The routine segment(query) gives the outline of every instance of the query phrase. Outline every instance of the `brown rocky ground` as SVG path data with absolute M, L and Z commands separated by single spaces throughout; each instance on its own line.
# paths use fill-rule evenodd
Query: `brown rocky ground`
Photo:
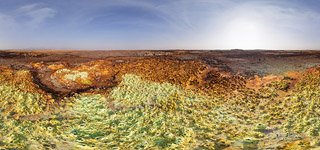
M 41 89 L 52 94 L 53 97 L 61 97 L 82 91 L 98 88 L 108 88 L 114 86 L 121 80 L 121 76 L 127 73 L 133 73 L 143 76 L 147 79 L 158 82 L 167 82 L 181 85 L 184 87 L 194 89 L 213 90 L 217 92 L 228 92 L 228 90 L 233 90 L 245 85 L 245 78 L 253 78 L 254 76 L 277 75 L 292 71 L 300 71 L 313 66 L 320 64 L 320 51 L 245 51 L 241 50 L 219 51 L 188 51 L 184 50 L 168 51 L 61 51 L 36 50 L 38 51 L 0 51 L 0 65 L 15 70 L 23 69 L 30 70 L 34 81 Z
M 59 101 L 69 97 L 76 97 L 78 93 L 90 92 L 109 93 L 112 88 L 120 85 L 124 75 L 133 74 L 155 83 L 168 83 L 211 97 L 218 98 L 223 97 L 224 100 L 215 102 L 207 101 L 208 105 L 223 105 L 225 113 L 233 115 L 240 120 L 240 124 L 256 125 L 260 131 L 251 136 L 261 139 L 260 145 L 274 149 L 305 149 L 302 144 L 311 145 L 315 141 L 309 138 L 295 137 L 278 132 L 278 128 L 287 121 L 295 125 L 288 125 L 288 133 L 297 131 L 301 132 L 312 131 L 318 132 L 318 126 L 317 130 L 309 129 L 308 125 L 315 121 L 310 119 L 318 118 L 318 108 L 313 106 L 319 104 L 317 99 L 320 70 L 315 68 L 320 64 L 320 51 L 244 51 L 240 50 L 220 51 L 185 51 L 181 50 L 173 51 L 43 51 L 38 51 L 0 51 L 0 78 L 2 83 L 11 88 L 11 84 L 15 87 L 14 92 L 37 93 L 47 99 L 46 104 L 59 105 Z M 40 107 L 51 106 L 40 103 L 39 110 L 31 110 L 21 111 L 9 106 L 4 111 L 5 117 L 12 116 L 16 120 L 37 120 L 45 118 L 51 119 L 48 114 L 41 114 Z M 219 130 L 230 138 L 243 136 L 250 130 L 249 128 L 237 129 L 235 124 L 226 124 L 222 121 Z M 220 148 L 237 149 L 237 143 L 233 144 L 217 140 L 216 144 Z M 285 120 L 286 117 L 291 118 L 303 118 L 306 126 L 298 121 Z M 245 144 L 257 146 L 254 139 L 244 139 Z M 269 125 L 268 130 L 256 120 L 263 120 Z M 312 100 L 311 106 L 300 102 L 301 99 Z M 205 110 L 209 107 L 206 103 L 201 109 Z M 108 107 L 118 109 L 109 102 Z M 155 85 L 148 82 L 141 82 L 145 85 Z M 131 108 L 139 108 L 134 104 Z M 299 112 L 298 116 L 291 112 Z M 308 116 L 307 120 L 300 116 Z M 140 82 L 139 78 L 132 77 Z M 35 102 L 30 100 L 31 105 Z M 141 94 L 139 90 L 135 93 Z M 130 85 L 128 89 L 134 87 Z M 121 90 L 117 92 L 123 94 Z M 26 99 L 19 97 L 16 99 Z M 157 105 L 149 104 L 153 107 Z

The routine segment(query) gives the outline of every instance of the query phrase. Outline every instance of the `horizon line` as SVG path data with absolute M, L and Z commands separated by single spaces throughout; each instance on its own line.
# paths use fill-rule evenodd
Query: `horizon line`
M 24 48 L 18 49 L 12 48 L 14 49 L 0 49 L 0 51 L 39 51 L 43 50 L 52 51 L 320 51 L 320 49 L 242 49 L 238 48 L 232 49 L 178 49 L 174 48 L 170 49 L 70 49 L 61 49 L 35 48 Z

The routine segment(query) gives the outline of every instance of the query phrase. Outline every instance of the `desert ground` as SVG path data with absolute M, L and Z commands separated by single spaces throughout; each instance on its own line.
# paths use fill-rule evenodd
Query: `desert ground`
M 171 50 L 92 51 L 37 50 L 8 50 L 0 52 L 0 149 L 183 149 L 215 149 L 219 150 L 258 149 L 320 149 L 320 51 L 302 51 L 294 50 L 290 51 L 254 50 L 249 51 L 241 50 Z

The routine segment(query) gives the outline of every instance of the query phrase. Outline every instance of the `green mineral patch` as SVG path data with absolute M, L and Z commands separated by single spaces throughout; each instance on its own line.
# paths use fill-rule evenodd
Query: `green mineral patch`
M 294 87 L 290 87 L 292 80 L 285 79 L 268 84 L 257 90 L 246 88 L 237 91 L 232 97 L 215 97 L 197 93 L 179 86 L 166 82 L 161 83 L 148 80 L 134 74 L 124 74 L 120 83 L 107 94 L 102 94 L 98 91 L 94 93 L 79 93 L 72 96 L 59 99 L 48 109 L 48 105 L 45 95 L 35 92 L 24 91 L 12 85 L 6 84 L 0 85 L 0 149 L 222 149 L 226 148 L 245 149 L 293 149 L 298 147 L 302 149 L 315 148 L 319 146 L 320 117 L 320 71 L 316 69 L 310 72 L 306 72 L 302 78 L 298 80 Z
M 57 74 L 64 74 L 64 76 L 63 76 L 65 80 L 67 80 L 75 82 L 78 80 L 81 81 L 82 84 L 91 84 L 91 82 L 88 77 L 89 77 L 89 73 L 84 71 L 71 70 L 67 69 L 61 69 L 56 71 Z
M 46 106 L 46 101 L 43 96 L 43 95 L 37 93 L 33 93 L 22 91 L 19 89 L 15 87 L 9 85 L 3 84 L 4 85 L 0 85 L 0 108 L 1 116 L 4 117 L 8 117 L 8 116 L 12 117 L 16 117 L 26 115 L 36 114 L 41 113 Z
M 42 123 L 34 123 L 30 121 L 20 121 L 24 118 L 31 118 L 35 116 L 44 112 L 46 107 L 46 101 L 43 95 L 35 93 L 31 93 L 22 91 L 18 88 L 8 85 L 4 84 L 0 86 L 0 114 L 1 112 L 0 121 L 0 148 L 7 149 L 11 149 L 22 148 L 27 147 L 27 143 L 37 139 L 33 139 L 34 136 L 40 137 L 44 132 L 42 132 L 44 127 Z
M 286 114 L 288 119 L 287 123 L 285 127 L 290 133 L 302 133 L 307 134 L 311 136 L 319 136 L 320 132 L 320 69 L 315 69 L 310 72 L 305 74 L 301 80 L 297 84 L 293 93 L 289 96 L 285 98 L 285 103 L 289 104 L 288 108 L 285 108 Z

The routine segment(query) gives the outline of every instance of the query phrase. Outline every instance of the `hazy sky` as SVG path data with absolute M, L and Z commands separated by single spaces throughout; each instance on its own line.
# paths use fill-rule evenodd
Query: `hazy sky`
M 320 0 L 0 0 L 0 49 L 31 48 L 76 49 L 231 49 L 235 48 L 246 49 L 320 49 Z

